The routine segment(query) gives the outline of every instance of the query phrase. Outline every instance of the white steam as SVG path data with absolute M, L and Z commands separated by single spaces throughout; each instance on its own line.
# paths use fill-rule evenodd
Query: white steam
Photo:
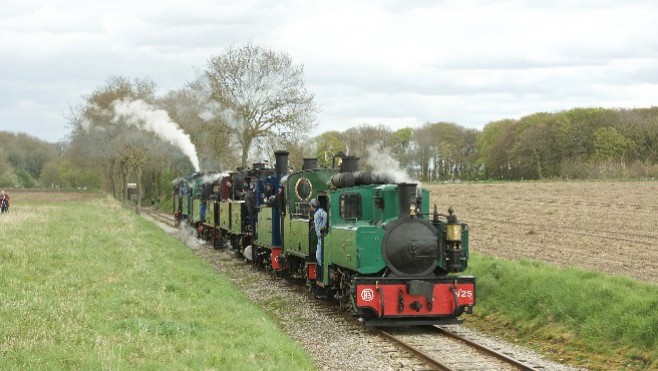
M 184 221 L 182 221 L 178 233 L 178 238 L 183 241 L 189 247 L 194 250 L 202 249 L 206 242 L 197 238 L 197 233 L 195 229 Z
M 383 150 L 379 144 L 373 144 L 366 148 L 366 156 L 365 160 L 366 164 L 372 167 L 374 173 L 385 174 L 392 178 L 393 183 L 417 183 L 420 189 L 420 182 L 412 178 L 405 170 L 401 168 L 400 163 L 392 156 L 388 150 L 384 149 Z
M 230 175 L 227 173 L 212 173 L 210 174 L 204 175 L 202 179 L 201 178 L 201 183 L 206 184 L 214 183 L 215 182 L 223 177 Z
M 229 175 L 229 173 L 224 172 L 222 173 L 209 173 L 204 175 L 201 179 L 201 183 L 204 184 L 210 184 L 215 182 L 221 179 L 221 178 Z M 183 177 L 179 177 L 171 181 L 172 186 L 177 184 L 186 179 Z
M 112 121 L 116 123 L 121 121 L 134 126 L 142 130 L 154 133 L 161 139 L 177 147 L 188 157 L 196 171 L 200 171 L 199 161 L 195 147 L 191 140 L 190 136 L 179 127 L 177 123 L 173 122 L 166 111 L 161 109 L 157 109 L 140 99 L 134 100 L 126 98 L 119 100 L 115 100 L 111 105 L 114 111 L 114 117 Z

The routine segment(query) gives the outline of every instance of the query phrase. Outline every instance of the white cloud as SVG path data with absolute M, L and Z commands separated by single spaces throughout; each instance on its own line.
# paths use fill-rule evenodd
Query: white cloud
M 226 48 L 252 41 L 289 53 L 295 62 L 305 65 L 306 80 L 323 110 L 316 133 L 333 128 L 343 129 L 363 123 L 418 126 L 425 122 L 448 121 L 471 127 L 481 127 L 493 119 L 516 118 L 538 111 L 555 111 L 579 106 L 638 107 L 654 105 L 658 84 L 658 41 L 655 37 L 658 3 L 651 1 L 592 0 L 570 1 L 395 1 L 391 0 L 281 1 L 139 1 L 35 1 L 3 2 L 0 17 L 0 94 L 1 130 L 24 131 L 51 141 L 62 139 L 66 129 L 66 112 L 113 74 L 133 78 L 151 77 L 164 90 L 181 88 L 209 59 Z

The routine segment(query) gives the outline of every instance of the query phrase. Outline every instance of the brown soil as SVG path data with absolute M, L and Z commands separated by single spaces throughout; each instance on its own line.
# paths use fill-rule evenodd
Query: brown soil
M 431 205 L 436 203 L 441 213 L 446 213 L 449 206 L 453 207 L 460 220 L 470 225 L 470 250 L 490 255 L 512 259 L 526 258 L 546 261 L 562 266 L 573 266 L 602 272 L 613 275 L 624 275 L 651 282 L 658 283 L 658 181 L 635 181 L 631 182 L 529 182 L 488 184 L 472 183 L 423 185 L 431 191 Z

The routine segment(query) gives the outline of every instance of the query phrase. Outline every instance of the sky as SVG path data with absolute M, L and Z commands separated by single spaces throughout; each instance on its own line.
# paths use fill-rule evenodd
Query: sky
M 295 63 L 304 66 L 306 84 L 321 109 L 313 136 L 329 130 L 343 130 L 363 124 L 385 125 L 394 130 L 437 122 L 451 122 L 464 127 L 481 129 L 489 122 L 504 119 L 517 119 L 536 112 L 556 112 L 577 107 L 633 108 L 658 106 L 658 2 L 651 0 L 460 1 L 424 0 L 322 0 L 159 1 L 0 0 L 0 130 L 25 133 L 50 142 L 65 140 L 70 131 L 67 116 L 85 103 L 85 98 L 114 76 L 151 79 L 157 83 L 159 95 L 182 88 L 208 66 L 208 60 L 232 47 L 253 43 L 289 54 Z

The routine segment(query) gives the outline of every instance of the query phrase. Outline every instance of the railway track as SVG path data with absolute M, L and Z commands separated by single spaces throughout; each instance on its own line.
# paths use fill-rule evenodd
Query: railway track
M 315 299 L 306 286 L 302 284 L 289 282 L 263 270 L 254 270 L 260 275 L 264 276 L 267 284 L 257 291 L 264 292 L 275 286 L 280 292 L 297 295 L 297 302 L 308 310 L 321 316 L 326 325 L 349 333 L 354 337 L 361 339 L 357 343 L 368 343 L 381 352 L 383 357 L 389 360 L 391 366 L 398 365 L 399 369 L 420 370 L 533 370 L 538 369 L 521 361 L 476 342 L 444 328 L 429 326 L 406 328 L 389 328 L 389 329 L 365 327 L 351 314 L 340 309 L 335 301 Z M 245 265 L 241 258 L 235 259 L 235 265 Z M 319 340 L 320 343 L 328 343 L 329 340 Z
M 174 216 L 154 209 L 144 207 L 146 208 L 141 208 L 140 212 L 159 222 L 164 224 L 169 227 L 174 228 Z
M 543 367 L 537 368 L 513 357 L 466 338 L 439 326 L 427 327 L 380 329 L 376 331 L 381 335 L 402 349 L 408 352 L 425 364 L 431 369 L 436 370 L 535 370 Z
M 308 287 L 299 283 L 291 283 L 274 276 L 269 272 L 259 271 L 265 275 L 269 285 L 277 286 L 279 290 L 301 294 L 299 303 L 313 311 L 326 317 L 332 326 L 339 327 L 372 344 L 380 344 L 376 346 L 390 359 L 392 364 L 404 364 L 404 369 L 423 370 L 534 370 L 543 369 L 542 365 L 536 368 L 532 365 L 467 338 L 440 326 L 428 326 L 405 328 L 374 328 L 362 326 L 354 316 L 347 312 L 340 309 L 335 301 L 314 299 L 309 293 Z M 381 339 L 372 339 L 372 335 Z
M 253 301 L 263 303 L 275 318 L 282 314 L 287 321 L 293 309 L 287 307 L 283 314 L 271 308 L 272 300 L 269 295 L 283 295 L 286 301 L 293 301 L 299 304 L 296 308 L 300 313 L 294 312 L 296 326 L 300 326 L 305 338 L 312 333 L 313 343 L 308 351 L 312 351 L 316 343 L 331 347 L 345 347 L 337 354 L 343 354 L 354 347 L 347 344 L 359 344 L 360 349 L 366 344 L 371 351 L 367 361 L 363 361 L 355 368 L 372 369 L 439 370 L 527 370 L 542 369 L 542 366 L 533 366 L 508 355 L 467 339 L 444 328 L 427 326 L 422 327 L 378 329 L 363 326 L 355 317 L 339 308 L 335 301 L 315 299 L 304 284 L 291 284 L 269 272 L 251 267 L 245 271 L 245 262 L 234 253 L 226 250 L 196 249 L 198 253 L 218 264 L 218 258 L 222 257 L 222 273 L 235 277 L 230 279 L 237 283 L 250 285 L 246 290 Z M 174 219 L 172 215 L 145 207 L 142 212 L 145 216 L 163 226 L 174 229 Z M 352 368 L 351 360 L 347 361 L 342 357 L 328 362 L 351 362 L 348 364 L 340 363 L 337 368 Z M 326 365 L 324 357 L 327 357 L 325 349 L 318 357 L 323 357 L 320 362 Z M 372 357 L 380 360 L 378 364 L 371 360 Z

